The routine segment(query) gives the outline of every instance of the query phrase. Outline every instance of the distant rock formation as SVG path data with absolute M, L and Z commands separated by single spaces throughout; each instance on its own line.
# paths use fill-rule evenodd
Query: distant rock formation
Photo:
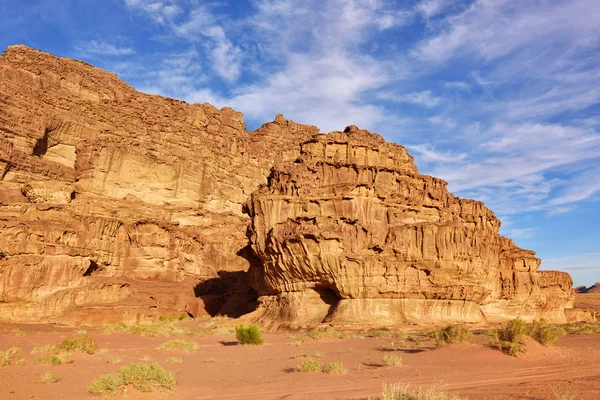
M 355 127 L 323 136 L 316 127 L 293 123 L 282 116 L 248 133 L 241 114 L 227 107 L 219 110 L 208 104 L 189 104 L 171 99 L 139 93 L 113 75 L 82 62 L 57 57 L 22 46 L 11 46 L 0 58 L 0 321 L 102 323 L 153 319 L 162 314 L 187 312 L 192 316 L 221 313 L 237 317 L 260 306 L 248 318 L 265 318 L 260 322 L 291 326 L 313 325 L 321 322 L 387 324 L 458 321 L 465 322 L 495 321 L 518 316 L 564 321 L 572 304 L 571 279 L 567 273 L 538 271 L 540 260 L 497 233 L 501 222 L 480 202 L 459 199 L 447 192 L 445 181 L 420 174 L 405 149 Z
M 600 282 L 598 282 L 596 283 L 588 288 L 589 287 L 583 286 L 579 286 L 575 288 L 576 292 L 579 293 L 600 293 Z
M 352 323 L 378 325 L 454 322 L 496 322 L 520 316 L 526 319 L 544 318 L 556 321 L 566 321 L 565 310 L 573 305 L 572 280 L 566 272 L 538 271 L 540 263 L 534 252 L 517 248 L 512 241 L 499 235 L 500 222 L 482 202 L 460 199 L 449 193 L 443 180 L 420 174 L 405 147 L 385 142 L 380 136 L 350 126 L 346 131 L 315 136 L 301 144 L 301 156 L 294 162 L 276 166 L 266 184 L 253 194 L 248 206 L 252 221 L 252 246 L 263 266 L 253 272 L 253 283 L 260 297 L 257 317 L 293 327 L 313 324 L 323 321 L 340 324 Z

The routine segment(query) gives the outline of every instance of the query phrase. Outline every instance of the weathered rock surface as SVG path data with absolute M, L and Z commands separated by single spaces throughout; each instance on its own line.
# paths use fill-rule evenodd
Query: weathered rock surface
M 252 246 L 263 266 L 252 270 L 253 283 L 259 295 L 259 307 L 254 316 L 294 327 L 322 322 L 385 325 L 402 323 L 477 322 L 496 322 L 520 316 L 526 319 L 545 318 L 555 321 L 566 321 L 565 308 L 573 307 L 572 280 L 567 273 L 539 271 L 540 261 L 533 252 L 516 247 L 512 241 L 499 235 L 500 222 L 482 202 L 460 199 L 449 193 L 443 180 L 419 174 L 412 158 L 402 146 L 385 142 L 380 136 L 350 126 L 346 131 L 316 136 L 301 144 L 301 155 L 296 162 L 275 167 L 267 183 L 253 194 L 248 206 L 252 221 Z
M 219 110 L 208 104 L 193 104 L 139 93 L 112 74 L 77 61 L 60 58 L 22 46 L 12 46 L 0 58 L 0 321 L 47 321 L 87 323 L 145 320 L 167 313 L 240 315 L 251 310 L 259 294 L 259 307 L 249 318 L 290 326 L 312 325 L 323 322 L 392 325 L 404 323 L 497 321 L 520 315 L 528 319 L 542 317 L 561 322 L 569 318 L 564 311 L 572 306 L 571 279 L 567 273 L 539 271 L 540 259 L 497 234 L 501 222 L 480 202 L 459 199 L 448 192 L 442 180 L 420 174 L 405 149 L 355 127 L 323 136 L 315 127 L 296 124 L 280 116 L 255 131 L 247 132 L 241 114 L 227 108 Z
M 248 303 L 255 296 L 245 276 L 232 273 L 247 270 L 251 258 L 246 233 L 249 217 L 242 212 L 242 204 L 266 178 L 273 163 L 297 158 L 299 142 L 318 132 L 317 128 L 292 123 L 281 117 L 254 132 L 247 132 L 241 114 L 230 109 L 218 110 L 208 104 L 190 105 L 180 101 L 139 93 L 110 73 L 78 61 L 62 59 L 22 46 L 12 46 L 0 57 L 0 321 L 82 320 L 91 322 L 126 319 L 137 320 L 167 312 L 217 312 L 230 301 L 225 309 L 236 315 L 232 303 Z

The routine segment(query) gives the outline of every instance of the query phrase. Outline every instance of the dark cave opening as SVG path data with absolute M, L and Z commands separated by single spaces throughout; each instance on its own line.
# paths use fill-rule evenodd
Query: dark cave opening
M 83 275 L 85 277 L 92 276 L 92 274 L 96 272 L 100 267 L 99 266 L 95 261 L 91 260 L 90 259 L 90 264 L 88 268 L 86 270 Z
M 42 138 L 38 140 L 37 141 L 32 153 L 34 156 L 41 157 L 47 153 L 48 147 L 48 142 L 49 136 L 48 138 L 49 131 L 47 128 Z

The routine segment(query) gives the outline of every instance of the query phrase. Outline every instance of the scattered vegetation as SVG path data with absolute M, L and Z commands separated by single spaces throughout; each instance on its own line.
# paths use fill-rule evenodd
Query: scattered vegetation
M 116 356 L 112 355 L 107 357 L 107 363 L 118 363 L 122 362 L 122 358 L 120 356 Z
M 566 334 L 566 329 L 556 326 L 547 325 L 543 320 L 537 321 L 530 325 L 526 324 L 522 319 L 517 318 L 508 322 L 505 328 L 501 330 L 496 330 L 494 335 L 497 343 L 502 351 L 512 356 L 516 356 L 526 351 L 524 344 L 525 337 L 528 336 L 545 346 L 550 346 L 557 342 L 562 336 Z
M 120 368 L 116 373 L 104 375 L 98 378 L 94 379 L 88 387 L 88 392 L 93 395 L 115 394 L 124 390 L 127 386 L 132 385 L 139 391 L 150 392 L 155 388 L 162 388 L 171 389 L 175 383 L 174 375 L 157 364 L 137 364 L 133 363 L 128 366 Z
M 308 358 L 301 364 L 297 366 L 296 370 L 300 372 L 318 372 L 322 371 L 323 367 L 321 361 Z
M 328 335 L 327 334 L 325 331 L 319 331 L 313 330 L 307 334 L 308 337 L 314 340 L 318 340 L 323 338 Z
M 62 351 L 52 354 L 52 353 L 41 355 L 35 358 L 33 361 L 36 364 L 41 363 L 50 364 L 54 366 L 59 366 L 57 365 L 72 363 L 73 361 L 71 352 Z
M 324 372 L 328 374 L 346 374 L 348 371 L 341 362 L 332 362 L 323 367 L 323 372 Z
M 396 384 L 388 385 L 384 384 L 380 400 L 467 400 L 465 398 L 447 393 L 436 387 L 428 388 L 419 388 L 414 391 L 409 391 L 409 385 L 404 385 Z
M 553 395 L 556 400 L 574 400 L 578 399 L 578 391 L 574 389 L 572 389 L 561 387 L 557 385 L 551 385 L 550 388 Z
M 566 328 L 566 332 L 570 334 L 583 334 L 600 333 L 600 325 L 598 324 L 587 324 L 587 323 L 582 325 L 576 326 L 569 326 Z
M 58 382 L 61 378 L 57 375 L 51 372 L 52 371 L 48 371 L 42 375 L 40 379 L 41 382 L 44 383 L 54 383 Z
M 189 328 L 180 326 L 188 317 L 182 316 L 173 317 L 171 316 L 163 316 L 159 321 L 152 323 L 141 323 L 129 325 L 122 322 L 114 326 L 106 327 L 102 332 L 106 334 L 111 334 L 115 332 L 125 332 L 145 336 L 154 337 L 159 335 L 166 336 L 183 335 L 192 336 L 193 334 Z
M 183 359 L 179 357 L 170 357 L 165 360 L 168 363 L 176 364 L 180 364 L 183 363 Z
M 534 322 L 531 328 L 530 333 L 532 338 L 540 343 L 545 346 L 550 346 L 556 343 L 560 338 L 566 334 L 565 329 L 555 326 L 546 325 L 543 320 Z
M 64 339 L 60 344 L 56 345 L 56 350 L 61 351 L 78 351 L 84 353 L 90 354 L 94 354 L 97 348 L 96 340 L 92 338 L 86 334 L 73 337 L 69 337 Z
M 529 331 L 527 324 L 519 317 L 508 322 L 504 329 L 500 330 L 496 330 L 495 334 L 500 348 L 504 352 L 512 356 L 516 356 L 526 351 L 524 344 L 524 340 Z
M 385 354 L 382 358 L 382 364 L 385 366 L 401 366 L 402 364 L 402 360 L 399 356 L 391 354 Z
M 13 333 L 17 336 L 24 336 L 25 334 L 26 333 L 22 330 L 17 328 L 13 328 L 15 329 L 12 329 L 12 333 Z
M 18 347 L 11 347 L 6 350 L 2 351 L 0 351 L 0 367 L 6 366 L 12 364 L 13 358 L 14 358 L 23 354 L 22 350 Z
M 216 363 L 216 358 L 213 357 L 209 357 L 204 359 L 204 363 Z
M 27 364 L 27 360 L 22 358 L 18 359 L 15 363 L 17 365 L 18 365 L 22 366 Z
M 380 330 L 376 330 L 372 332 L 371 335 L 374 338 L 390 338 L 394 336 L 394 335 L 392 332 Z
M 304 338 L 299 338 L 295 340 L 294 343 L 296 346 L 297 347 L 302 347 L 304 340 Z
M 252 325 L 248 327 L 244 327 L 243 325 L 236 326 L 236 338 L 240 344 L 247 345 L 260 345 L 264 343 L 261 333 L 259 329 L 256 325 Z
M 472 332 L 467 327 L 457 324 L 452 325 L 448 325 L 437 330 L 433 332 L 432 336 L 435 338 L 437 347 L 440 347 L 445 344 L 459 343 L 463 342 L 467 342 L 471 341 L 472 337 Z
M 156 350 L 170 351 L 181 350 L 188 352 L 192 352 L 196 351 L 199 347 L 198 343 L 194 341 L 178 339 L 174 339 L 176 340 L 171 340 L 164 343 L 157 347 Z

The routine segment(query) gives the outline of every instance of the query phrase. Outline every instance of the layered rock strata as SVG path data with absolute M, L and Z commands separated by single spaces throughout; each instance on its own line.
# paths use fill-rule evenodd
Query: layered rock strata
M 537 271 L 541 261 L 497 233 L 501 222 L 480 202 L 458 199 L 447 191 L 445 181 L 420 174 L 406 149 L 355 127 L 322 136 L 317 128 L 293 123 L 280 116 L 253 132 L 247 131 L 241 114 L 227 107 L 219 110 L 208 104 L 195 104 L 139 93 L 112 74 L 78 61 L 60 58 L 22 46 L 12 46 L 0 58 L 0 322 L 43 322 L 102 323 L 151 319 L 170 313 L 241 315 L 252 310 L 258 297 L 259 308 L 247 318 L 282 326 L 311 326 L 322 322 L 394 325 L 405 323 L 498 321 L 516 316 L 564 321 L 572 304 L 571 279 L 566 273 Z
M 346 131 L 315 136 L 301 144 L 301 155 L 295 162 L 275 167 L 266 184 L 253 194 L 247 206 L 252 219 L 252 247 L 263 265 L 252 271 L 253 283 L 260 297 L 255 317 L 294 327 L 318 323 L 387 325 L 456 322 L 496 322 L 520 316 L 526 319 L 543 318 L 555 321 L 566 321 L 565 308 L 573 307 L 572 280 L 567 273 L 539 271 L 540 261 L 533 252 L 516 247 L 512 241 L 499 235 L 500 221 L 481 202 L 461 199 L 449 193 L 443 180 L 420 174 L 405 147 L 385 142 L 380 136 L 350 126 Z
M 297 158 L 298 143 L 319 132 L 316 128 L 286 121 L 282 116 L 253 132 L 247 132 L 241 114 L 227 108 L 219 110 L 208 104 L 195 104 L 139 93 L 112 74 L 78 61 L 60 58 L 22 46 L 12 46 L 0 57 L 0 321 L 77 321 L 140 320 L 161 313 L 187 311 L 193 315 L 218 312 L 222 307 L 237 315 L 256 296 L 244 275 L 252 259 L 246 235 L 249 217 L 242 212 L 242 205 L 260 184 L 265 182 L 273 163 Z

